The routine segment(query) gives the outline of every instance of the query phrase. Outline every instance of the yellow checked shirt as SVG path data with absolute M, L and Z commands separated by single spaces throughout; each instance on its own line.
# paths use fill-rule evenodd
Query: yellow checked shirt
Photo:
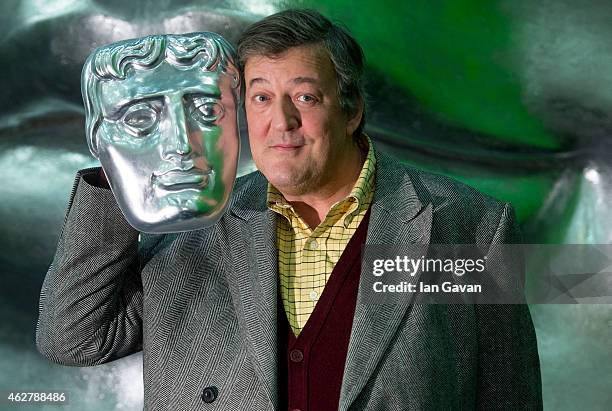
M 268 183 L 267 203 L 269 208 L 284 217 L 278 219 L 276 232 L 281 295 L 289 323 L 296 337 L 305 325 L 322 293 L 334 267 L 363 218 L 372 200 L 374 189 L 375 166 L 376 162 L 370 138 L 364 135 L 365 142 L 368 146 L 368 152 L 359 176 L 350 194 L 344 199 L 334 204 L 323 221 L 313 231 L 295 211 L 293 207 L 275 187 Z

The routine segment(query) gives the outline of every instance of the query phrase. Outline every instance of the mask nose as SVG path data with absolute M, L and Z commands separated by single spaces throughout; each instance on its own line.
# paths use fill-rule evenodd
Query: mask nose
M 164 158 L 167 159 L 178 156 L 183 157 L 192 153 L 192 149 L 189 137 L 188 123 L 186 116 L 188 115 L 184 105 L 182 96 L 169 96 L 167 105 L 168 115 L 167 135 L 162 143 Z

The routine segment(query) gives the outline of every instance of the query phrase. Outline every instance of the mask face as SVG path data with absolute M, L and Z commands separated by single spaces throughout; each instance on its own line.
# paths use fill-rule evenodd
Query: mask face
M 205 70 L 201 64 L 182 65 L 164 61 L 151 68 L 131 68 L 123 79 L 100 81 L 97 92 L 101 118 L 96 131 L 97 153 L 116 199 L 128 222 L 139 231 L 154 233 L 186 231 L 214 224 L 220 217 L 228 202 L 236 175 L 239 147 L 239 135 L 237 121 L 237 71 Z

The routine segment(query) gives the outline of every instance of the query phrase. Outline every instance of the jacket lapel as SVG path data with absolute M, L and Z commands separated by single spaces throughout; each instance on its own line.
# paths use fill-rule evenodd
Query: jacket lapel
M 260 193 L 266 192 L 267 181 L 260 174 L 253 184 L 245 190 L 226 216 L 227 238 L 232 261 L 228 274 L 229 285 L 240 325 L 245 332 L 248 348 L 255 360 L 255 369 L 266 388 L 269 397 L 275 409 L 278 407 L 277 326 L 277 279 L 278 275 L 274 213 L 266 208 L 266 197 Z
M 433 207 L 428 198 L 420 198 L 409 175 L 399 163 L 380 152 L 376 152 L 377 162 L 376 185 L 366 243 L 380 245 L 429 244 L 433 212 Z M 339 406 L 339 410 L 347 410 L 362 390 L 376 368 L 411 305 L 411 300 L 398 304 L 373 304 L 364 302 L 364 287 L 369 286 L 372 281 L 364 281 L 363 275 L 360 283 L 345 368 Z

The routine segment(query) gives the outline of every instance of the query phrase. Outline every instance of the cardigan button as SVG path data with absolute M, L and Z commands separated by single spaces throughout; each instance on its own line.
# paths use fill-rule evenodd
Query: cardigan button
M 302 351 L 298 349 L 295 349 L 290 352 L 290 360 L 293 362 L 297 363 L 302 361 L 304 357 Z
M 201 398 L 204 403 L 210 403 L 214 402 L 218 395 L 218 391 L 217 387 L 213 386 L 205 387 L 201 395 Z

